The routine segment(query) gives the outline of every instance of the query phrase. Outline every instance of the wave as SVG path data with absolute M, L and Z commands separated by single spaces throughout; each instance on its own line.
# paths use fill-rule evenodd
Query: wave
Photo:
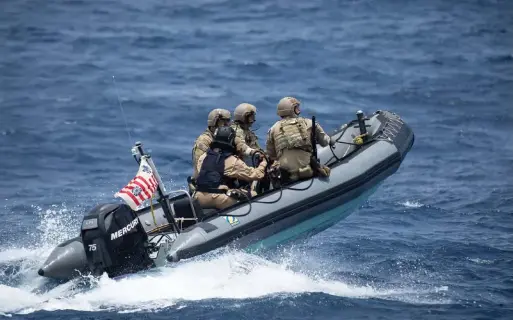
M 399 205 L 409 208 L 420 208 L 425 206 L 425 205 L 417 201 L 412 201 L 408 200 L 404 202 L 400 202 Z
M 26 314 L 42 310 L 51 311 L 67 309 L 81 311 L 107 311 L 111 310 L 130 312 L 168 308 L 189 301 L 216 299 L 247 299 L 278 295 L 294 295 L 308 293 L 322 293 L 338 297 L 361 298 L 375 298 L 399 300 L 411 300 L 411 294 L 417 297 L 414 303 L 423 303 L 421 296 L 424 292 L 430 294 L 448 290 L 442 286 L 426 290 L 414 288 L 383 289 L 369 285 L 363 286 L 355 286 L 339 280 L 325 279 L 316 275 L 294 271 L 285 264 L 271 262 L 259 257 L 241 252 L 228 252 L 212 258 L 184 262 L 172 267 L 163 268 L 155 272 L 133 275 L 116 280 L 104 276 L 91 282 L 91 287 L 86 290 L 77 290 L 76 283 L 69 282 L 41 294 L 33 293 L 23 287 L 15 288 L 0 284 L 0 296 L 9 298 L 0 298 L 0 312 Z
M 37 209 L 41 218 L 38 235 L 34 235 L 36 245 L 28 245 L 1 249 L 0 257 L 0 314 L 6 315 L 61 310 L 135 312 L 168 308 L 179 308 L 191 301 L 218 299 L 252 299 L 270 296 L 293 296 L 312 293 L 320 293 L 336 297 L 364 299 L 373 298 L 419 303 L 432 303 L 435 295 L 435 303 L 449 303 L 441 292 L 449 290 L 444 285 L 421 285 L 417 282 L 408 280 L 406 284 L 395 281 L 391 284 L 371 282 L 355 282 L 352 273 L 339 274 L 336 266 L 328 267 L 330 261 L 305 261 L 305 252 L 289 251 L 278 251 L 268 258 L 226 248 L 198 257 L 165 267 L 116 279 L 109 278 L 105 275 L 99 278 L 84 277 L 63 283 L 37 276 L 37 270 L 57 244 L 75 235 L 79 224 L 77 214 L 65 207 L 54 206 L 49 210 Z

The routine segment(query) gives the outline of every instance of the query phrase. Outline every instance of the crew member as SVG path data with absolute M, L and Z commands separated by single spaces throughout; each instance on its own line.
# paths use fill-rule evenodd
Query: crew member
M 251 129 L 251 127 L 256 120 L 256 116 L 257 110 L 255 106 L 251 104 L 247 103 L 241 103 L 235 108 L 234 113 L 234 121 L 231 126 L 235 131 L 237 136 L 247 148 L 258 150 L 262 150 L 258 142 L 258 139 L 256 135 Z
M 213 140 L 208 151 L 199 158 L 197 170 L 199 174 L 196 180 L 196 190 L 193 197 L 199 201 L 200 205 L 204 208 L 211 208 L 222 209 L 235 204 L 239 199 L 243 199 L 257 195 L 254 190 L 256 182 L 264 178 L 267 163 L 265 159 L 255 168 L 247 166 L 243 160 L 234 155 L 236 149 L 235 144 L 235 131 L 230 127 L 221 127 L 217 129 Z M 250 192 L 243 189 L 237 189 L 237 180 L 250 182 L 254 182 Z
M 213 139 L 213 135 L 216 129 L 222 127 L 229 126 L 231 121 L 231 116 L 230 111 L 223 109 L 214 109 L 209 113 L 207 123 L 208 127 L 195 141 L 192 151 L 193 174 L 193 178 L 196 178 L 198 174 L 197 167 L 198 161 L 201 155 L 203 155 L 208 149 Z M 235 138 L 235 143 L 237 147 L 237 151 L 242 155 L 252 155 L 255 151 L 254 149 L 250 148 L 243 144 L 239 138 Z M 191 188 L 191 182 L 190 185 Z
M 300 179 L 309 178 L 317 174 L 326 177 L 331 173 L 329 167 L 318 164 L 316 160 L 313 156 L 313 151 L 311 138 L 312 120 L 307 118 L 299 117 L 300 111 L 300 101 L 293 97 L 284 97 L 279 102 L 277 106 L 277 114 L 282 118 L 269 129 L 266 144 L 266 150 L 270 160 L 277 161 L 273 165 L 279 165 L 282 175 L 282 179 L 286 182 L 295 181 Z M 322 146 L 335 145 L 335 139 L 330 138 L 324 131 L 320 125 L 316 123 L 315 134 L 316 142 Z

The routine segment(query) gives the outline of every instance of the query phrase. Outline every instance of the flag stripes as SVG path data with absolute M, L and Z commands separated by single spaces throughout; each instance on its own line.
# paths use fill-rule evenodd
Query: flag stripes
M 136 210 L 145 200 L 150 199 L 155 192 L 158 186 L 158 183 L 155 177 L 151 168 L 148 164 L 146 158 L 141 158 L 139 169 L 136 176 L 124 187 L 114 195 L 118 197 L 125 201 L 133 210 Z

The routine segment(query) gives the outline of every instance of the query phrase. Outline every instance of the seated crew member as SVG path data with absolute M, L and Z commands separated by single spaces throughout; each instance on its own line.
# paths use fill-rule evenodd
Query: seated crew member
M 199 174 L 196 180 L 196 191 L 193 196 L 200 204 L 204 208 L 210 208 L 223 209 L 234 204 L 239 200 L 229 195 L 240 195 L 240 193 L 248 193 L 244 190 L 236 189 L 236 181 L 239 180 L 251 182 L 263 179 L 265 175 L 265 170 L 267 163 L 265 159 L 255 168 L 247 166 L 244 161 L 234 155 L 235 149 L 235 131 L 229 127 L 222 127 L 217 129 L 212 143 L 208 151 L 199 158 L 198 165 L 198 169 Z M 256 193 L 252 187 L 251 196 L 255 196 Z
M 330 170 L 328 166 L 318 165 L 313 163 L 313 151 L 311 138 L 312 120 L 307 118 L 299 117 L 300 111 L 300 101 L 293 97 L 284 97 L 279 102 L 277 106 L 277 114 L 282 118 L 269 129 L 267 138 L 266 147 L 267 153 L 271 161 L 276 161 L 279 166 L 282 173 L 282 177 L 285 182 L 289 182 L 311 177 L 317 174 L 326 177 L 330 175 Z M 328 136 L 324 131 L 320 125 L 316 122 L 316 140 L 321 146 L 334 145 L 336 141 Z M 318 168 L 312 168 L 313 165 Z
M 225 109 L 214 109 L 209 113 L 207 123 L 208 127 L 195 141 L 192 151 L 193 177 L 196 178 L 199 172 L 197 171 L 199 158 L 207 151 L 213 139 L 213 135 L 216 129 L 222 127 L 230 125 L 231 117 L 231 112 Z M 237 147 L 237 152 L 242 155 L 252 155 L 255 151 L 254 149 L 250 148 L 243 144 L 239 138 L 235 138 L 235 144 Z
M 235 131 L 237 137 L 241 140 L 243 144 L 247 145 L 249 148 L 261 151 L 263 151 L 258 142 L 258 139 L 256 135 L 251 129 L 251 127 L 256 120 L 256 116 L 257 110 L 255 106 L 251 104 L 245 103 L 241 103 L 235 108 L 234 113 L 234 121 L 231 126 Z
M 257 108 L 253 105 L 248 103 L 241 103 L 234 109 L 234 121 L 231 126 L 236 131 L 236 137 L 240 139 L 243 145 L 255 150 L 256 157 L 246 158 L 244 159 L 247 164 L 252 167 L 256 166 L 255 161 L 256 160 L 258 164 L 258 161 L 265 157 L 265 151 L 260 147 L 257 136 L 251 128 L 256 121 Z M 258 186 L 258 192 L 261 193 L 270 188 L 270 182 L 268 179 L 264 179 Z

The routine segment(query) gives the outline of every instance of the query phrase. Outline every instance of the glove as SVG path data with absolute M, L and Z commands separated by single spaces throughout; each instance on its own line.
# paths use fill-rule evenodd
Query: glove
M 336 140 L 335 137 L 330 137 L 329 143 L 330 147 L 332 147 L 334 149 L 336 144 Z
M 231 197 L 240 201 L 242 200 L 246 200 L 248 199 L 248 195 L 243 193 L 243 191 L 241 190 L 233 189 L 229 189 L 226 194 L 230 197 Z
M 325 166 L 320 166 L 318 169 L 318 174 L 322 177 L 329 177 L 331 172 L 331 169 L 329 167 Z
M 257 149 L 253 151 L 252 155 L 256 155 L 254 156 L 258 159 L 257 160 L 261 161 L 265 159 L 266 159 L 265 152 L 261 151 L 263 150 Z

